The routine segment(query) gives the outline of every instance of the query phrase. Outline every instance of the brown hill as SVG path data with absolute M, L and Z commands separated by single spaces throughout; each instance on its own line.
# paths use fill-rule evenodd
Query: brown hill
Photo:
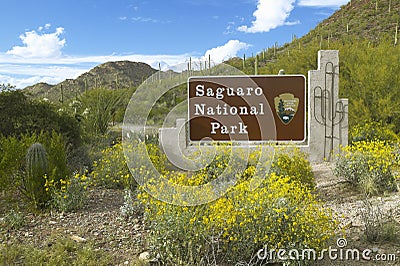
M 146 79 L 151 75 L 157 71 L 147 64 L 139 62 L 123 61 L 117 61 L 115 62 L 109 62 L 99 65 L 75 79 L 67 79 L 64 81 L 55 85 L 51 85 L 46 83 L 40 83 L 24 88 L 25 92 L 35 98 L 46 98 L 53 102 L 55 102 L 70 99 L 83 92 L 95 88 L 121 89 L 139 86 L 142 81 Z

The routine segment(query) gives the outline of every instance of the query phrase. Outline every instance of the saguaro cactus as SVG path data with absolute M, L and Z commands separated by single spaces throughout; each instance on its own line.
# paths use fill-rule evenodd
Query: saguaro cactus
M 64 102 L 64 93 L 63 86 L 61 83 L 60 87 L 61 97 L 59 100 L 62 105 Z
M 42 144 L 38 143 L 33 143 L 29 148 L 26 155 L 26 177 L 25 188 L 28 196 L 32 200 L 36 207 L 42 207 L 47 200 L 47 194 L 45 188 L 45 180 L 44 176 L 48 173 L 48 161 L 47 154 L 46 150 Z
M 255 73 L 253 74 L 258 75 L 258 55 L 256 55 L 255 60 L 254 66 L 255 70 Z

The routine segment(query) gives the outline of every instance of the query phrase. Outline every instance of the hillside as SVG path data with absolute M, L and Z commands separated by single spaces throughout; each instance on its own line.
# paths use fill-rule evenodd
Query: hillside
M 323 21 L 314 29 L 301 39 L 305 43 L 309 42 L 312 38 L 319 37 L 325 40 L 329 39 L 333 41 L 336 40 L 345 40 L 350 38 L 354 38 L 359 40 L 366 39 L 372 41 L 376 41 L 383 37 L 390 37 L 394 38 L 395 33 L 400 21 L 400 1 L 396 0 L 351 0 L 345 5 L 331 16 Z
M 50 85 L 46 83 L 40 83 L 27 87 L 24 89 L 27 93 L 36 98 L 46 98 L 54 102 L 62 101 L 61 92 L 61 88 L 63 91 L 63 99 L 64 101 L 73 97 L 87 90 L 100 87 L 112 89 L 118 89 L 134 87 L 139 85 L 144 80 L 157 71 L 145 63 L 126 61 L 118 61 L 116 62 L 109 62 L 99 65 L 75 79 L 67 79 L 64 81 L 55 85 Z

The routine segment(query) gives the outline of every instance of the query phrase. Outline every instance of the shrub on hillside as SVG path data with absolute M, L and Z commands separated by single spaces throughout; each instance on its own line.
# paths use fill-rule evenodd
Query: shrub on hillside
M 394 127 L 389 125 L 385 125 L 381 122 L 377 122 L 373 121 L 369 122 L 367 121 L 356 125 L 350 128 L 349 135 L 349 139 L 350 143 L 362 141 L 370 141 L 379 140 L 391 143 L 399 141 L 399 139 L 392 129 Z

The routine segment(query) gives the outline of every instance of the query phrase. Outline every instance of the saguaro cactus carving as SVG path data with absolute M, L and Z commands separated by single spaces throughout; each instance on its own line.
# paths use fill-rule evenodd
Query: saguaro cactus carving
M 340 99 L 336 99 L 333 92 L 335 87 L 335 75 L 338 75 L 338 70 L 337 72 L 332 62 L 328 62 L 325 66 L 325 80 L 324 89 L 320 86 L 316 86 L 314 89 L 313 110 L 317 110 L 316 106 L 320 104 L 320 113 L 314 112 L 314 119 L 320 124 L 324 126 L 325 135 L 324 148 L 324 157 L 329 161 L 333 153 L 334 147 L 334 139 L 340 140 L 340 136 L 335 136 L 335 127 L 342 123 L 345 117 L 345 110 L 346 106 Z

